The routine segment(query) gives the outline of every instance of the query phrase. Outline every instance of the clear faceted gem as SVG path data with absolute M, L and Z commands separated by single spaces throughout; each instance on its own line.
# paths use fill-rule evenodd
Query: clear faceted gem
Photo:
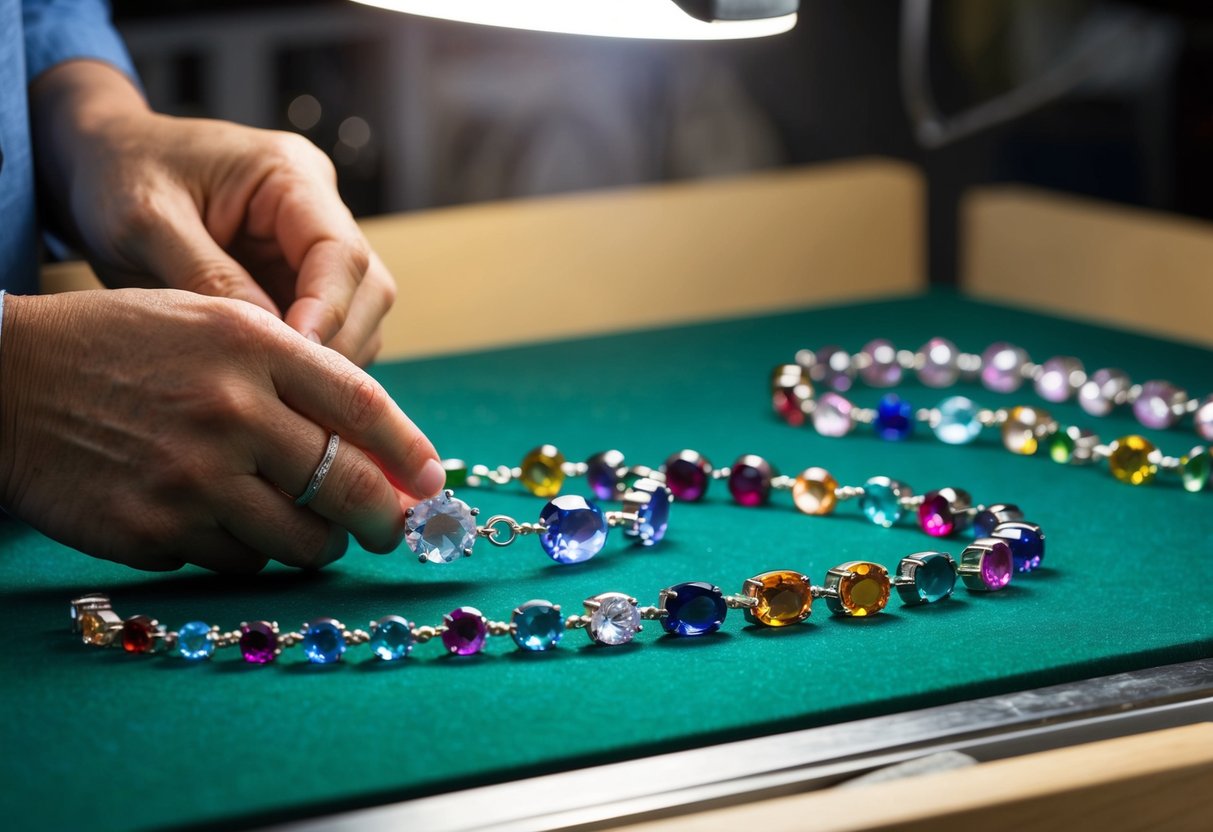
M 991 391 L 1007 393 L 1012 392 L 1019 388 L 1024 380 L 1023 369 L 1028 360 L 1028 354 L 1022 348 L 1006 342 L 997 342 L 989 346 L 982 354 L 982 362 L 981 379 L 984 386 Z
M 410 550 L 430 563 L 449 563 L 462 557 L 472 548 L 476 538 L 476 521 L 471 509 L 467 504 L 453 496 L 452 492 L 446 491 L 436 496 L 420 502 L 407 513 L 405 541 Z
M 1058 356 L 1049 359 L 1042 365 L 1040 373 L 1035 383 L 1035 390 L 1041 398 L 1054 403 L 1064 402 L 1086 381 L 1082 363 L 1077 358 L 1066 356 Z
M 591 599 L 592 604 L 588 605 L 589 619 L 587 626 L 588 634 L 594 642 L 605 645 L 614 646 L 621 645 L 631 641 L 641 628 L 641 616 L 634 600 L 620 593 L 604 593 Z
M 188 660 L 199 660 L 211 657 L 215 649 L 215 643 L 211 635 L 211 627 L 203 621 L 191 621 L 181 626 L 178 630 L 176 648 L 179 656 Z
M 540 513 L 539 521 L 545 528 L 538 536 L 543 550 L 555 561 L 562 564 L 574 564 L 589 560 L 602 550 L 607 537 L 607 522 L 601 509 L 577 495 L 563 495 L 548 502 Z
M 407 657 L 415 642 L 412 623 L 398 615 L 388 615 L 378 620 L 372 625 L 369 644 L 373 653 L 380 659 L 386 661 L 395 661 Z
M 860 372 L 861 376 L 865 383 L 873 387 L 894 387 L 901 381 L 903 371 L 897 357 L 897 350 L 890 341 L 883 339 L 875 339 L 868 342 L 860 352 L 866 357 L 866 364 Z
M 978 406 L 965 396 L 953 396 L 945 399 L 938 406 L 938 420 L 933 427 L 935 434 L 940 441 L 953 445 L 966 444 L 977 438 L 982 430 Z
M 442 643 L 449 653 L 456 655 L 473 655 L 482 651 L 488 636 L 487 622 L 481 611 L 469 606 L 462 606 L 443 616 L 444 629 L 441 636 Z
M 1093 373 L 1079 389 L 1078 402 L 1085 412 L 1093 416 L 1102 417 L 1111 412 L 1118 400 L 1122 400 L 1129 388 L 1131 383 L 1128 375 L 1119 369 L 1111 368 L 1102 368 Z
M 834 437 L 841 437 L 849 433 L 853 425 L 853 404 L 847 399 L 835 392 L 826 392 L 817 401 L 812 416 L 814 428 L 820 435 Z
M 861 510 L 870 522 L 883 527 L 891 527 L 902 517 L 905 511 L 902 500 L 911 496 L 910 489 L 901 483 L 886 477 L 873 477 L 866 481 L 863 487 L 864 493 L 858 500 Z
M 1140 394 L 1133 404 L 1133 412 L 1140 423 L 1148 428 L 1163 429 L 1171 427 L 1179 418 L 1180 407 L 1186 399 L 1186 394 L 1165 380 L 1152 380 L 1143 384 Z
M 326 664 L 338 661 L 346 650 L 343 625 L 331 618 L 319 618 L 307 623 L 304 627 L 301 644 L 308 661 L 315 664 Z
M 623 527 L 624 534 L 635 542 L 645 547 L 655 545 L 663 539 L 667 531 L 671 504 L 674 499 L 669 489 L 658 481 L 648 478 L 642 478 L 634 483 L 625 497 L 624 504 L 624 513 L 636 513 L 637 520 Z
M 727 608 L 721 590 L 712 584 L 704 582 L 684 582 L 669 588 L 662 593 L 662 605 L 667 614 L 660 621 L 665 632 L 681 636 L 692 636 L 708 634 L 717 631 L 725 619 Z
M 918 376 L 921 382 L 930 387 L 940 388 L 949 386 L 955 383 L 959 375 L 959 351 L 953 343 L 946 338 L 936 337 L 929 340 L 920 350 L 923 358 L 923 365 L 918 371 Z
M 511 635 L 518 648 L 534 652 L 544 651 L 556 646 L 564 632 L 565 626 L 559 607 L 544 600 L 531 600 L 521 605 L 514 611 L 511 621 Z

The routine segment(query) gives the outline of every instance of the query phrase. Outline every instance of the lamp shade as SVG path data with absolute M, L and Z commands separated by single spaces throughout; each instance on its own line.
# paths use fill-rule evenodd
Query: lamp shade
M 439 19 L 550 32 L 613 37 L 688 40 L 718 40 L 763 37 L 782 33 L 794 28 L 797 18 L 798 0 L 354 0 L 367 5 Z

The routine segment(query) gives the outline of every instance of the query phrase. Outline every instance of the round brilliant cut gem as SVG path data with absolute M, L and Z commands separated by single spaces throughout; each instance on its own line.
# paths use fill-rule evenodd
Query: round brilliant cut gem
M 993 538 L 978 539 L 962 552 L 958 573 L 967 588 L 972 591 L 999 591 L 1010 583 L 1014 568 L 1014 560 L 1011 549 L 1005 541 Z
M 898 591 L 904 603 L 912 605 L 934 603 L 950 597 L 954 589 L 956 578 L 955 564 L 947 554 L 936 552 L 925 552 L 903 558 L 899 565 L 897 585 Z
M 399 615 L 387 615 L 372 624 L 369 644 L 374 654 L 380 659 L 386 661 L 396 661 L 407 657 L 415 642 L 412 623 Z
M 885 339 L 875 339 L 866 343 L 861 352 L 868 359 L 860 374 L 865 383 L 873 387 L 894 387 L 901 381 L 903 371 L 897 357 L 897 351 L 891 342 Z
M 1197 446 L 1181 459 L 1180 472 L 1184 489 L 1190 492 L 1198 492 L 1204 489 L 1207 485 L 1213 472 L 1213 461 L 1211 461 L 1209 450 L 1202 446 Z
M 1018 521 L 1023 520 L 1023 513 L 1017 506 L 1009 504 L 994 504 L 977 512 L 973 520 L 972 530 L 975 538 L 986 538 L 991 536 L 995 528 L 1002 523 L 1010 521 Z
M 838 482 L 828 471 L 819 467 L 810 467 L 801 473 L 796 479 L 792 489 L 794 503 L 801 512 L 811 515 L 826 515 L 833 512 L 837 503 Z
M 574 564 L 589 560 L 602 550 L 607 536 L 607 522 L 601 509 L 577 495 L 562 495 L 548 502 L 540 513 L 539 521 L 546 528 L 538 534 L 541 547 L 555 561 L 562 564 Z
M 920 350 L 923 358 L 923 365 L 918 371 L 919 381 L 930 387 L 940 388 L 949 386 L 955 383 L 959 375 L 959 351 L 950 340 L 940 337 L 936 337 L 929 340 Z
M 1006 342 L 998 342 L 990 345 L 983 353 L 981 361 L 982 365 L 981 378 L 983 385 L 991 391 L 1007 393 L 1012 392 L 1019 388 L 1024 380 L 1023 369 L 1028 360 L 1028 355 L 1022 348 Z
M 1025 406 L 1016 406 L 1011 409 L 1002 427 L 1002 440 L 1005 448 L 1013 453 L 1024 455 L 1033 455 L 1037 451 L 1040 438 L 1044 437 L 1053 423 L 1051 415 L 1042 409 Z
M 806 420 L 804 405 L 813 398 L 813 387 L 809 375 L 799 363 L 776 366 L 772 374 L 772 404 L 776 413 L 790 425 L 797 427 L 802 426 Z
M 1076 358 L 1068 356 L 1058 356 L 1048 360 L 1042 365 L 1040 374 L 1035 383 L 1035 389 L 1038 395 L 1045 400 L 1056 403 L 1063 402 L 1069 399 L 1075 389 L 1079 387 L 1086 381 L 1082 363 Z
M 444 629 L 441 636 L 442 643 L 449 653 L 456 655 L 473 655 L 480 652 L 485 645 L 488 634 L 487 622 L 481 611 L 469 606 L 461 606 L 444 616 Z
M 876 614 L 885 608 L 888 601 L 891 585 L 887 571 L 882 565 L 866 561 L 851 561 L 831 569 L 827 576 L 826 589 L 828 593 L 826 597 L 827 605 L 833 613 L 854 617 L 864 617 Z
M 992 536 L 1005 541 L 1010 548 L 1013 559 L 1015 571 L 1026 573 L 1031 572 L 1039 567 L 1045 554 L 1045 534 L 1038 525 L 1021 521 L 1012 521 L 999 524 L 993 531 Z
M 187 660 L 200 660 L 209 658 L 214 654 L 215 644 L 211 634 L 211 627 L 203 621 L 191 621 L 181 626 L 178 630 L 176 647 L 178 655 Z
M 149 653 L 153 651 L 156 643 L 157 627 L 154 621 L 148 617 L 140 615 L 132 617 L 124 622 L 120 633 L 122 646 L 126 652 L 135 653 Z
M 635 600 L 621 593 L 610 592 L 595 596 L 586 604 L 589 617 L 586 629 L 591 639 L 596 643 L 609 646 L 617 646 L 630 642 L 641 629 L 641 617 Z
M 541 497 L 553 497 L 559 494 L 565 475 L 563 469 L 565 458 L 557 448 L 551 445 L 543 445 L 529 452 L 523 459 L 520 465 L 520 481 L 533 495 Z
M 1204 440 L 1213 442 L 1213 394 L 1209 394 L 1200 404 L 1194 415 L 1194 423 L 1197 434 Z
M 831 392 L 826 392 L 817 401 L 812 416 L 814 427 L 820 435 L 832 437 L 841 437 L 849 433 L 853 426 L 853 405 L 849 400 L 837 393 Z
M 1111 412 L 1118 400 L 1123 400 L 1131 384 L 1128 375 L 1119 369 L 1111 368 L 1102 368 L 1093 373 L 1079 389 L 1078 402 L 1085 412 L 1094 416 L 1104 416 Z
M 431 563 L 449 563 L 462 557 L 471 549 L 476 539 L 476 522 L 471 508 L 448 490 L 436 496 L 420 502 L 406 513 L 405 543 L 413 553 Z
M 545 651 L 555 646 L 560 641 L 565 628 L 559 607 L 544 600 L 531 600 L 514 610 L 511 621 L 511 635 L 517 646 L 521 649 L 534 652 Z
M 933 429 L 938 439 L 948 444 L 966 444 L 977 438 L 982 429 L 978 406 L 969 398 L 962 396 L 953 396 L 945 399 L 938 406 L 938 420 Z
M 813 598 L 810 580 L 805 576 L 792 570 L 778 570 L 763 573 L 747 580 L 743 586 L 743 594 L 756 600 L 756 605 L 746 608 L 745 617 L 750 622 L 772 627 L 780 627 L 799 623 L 810 616 Z
M 706 492 L 712 467 L 709 461 L 697 452 L 692 450 L 683 450 L 669 457 L 665 463 L 664 468 L 666 483 L 675 499 L 684 502 L 692 502 L 700 500 Z
M 1186 399 L 1186 394 L 1165 380 L 1152 380 L 1145 383 L 1133 405 L 1133 412 L 1140 423 L 1148 428 L 1163 429 L 1171 427 L 1179 418 L 1178 408 Z
M 663 591 L 661 603 L 667 614 L 660 621 L 666 632 L 681 636 L 694 636 L 707 634 L 717 631 L 725 619 L 727 608 L 721 590 L 712 584 L 704 582 L 685 582 Z
M 968 493 L 960 489 L 946 488 L 927 493 L 918 508 L 918 517 L 920 526 L 927 534 L 937 537 L 943 537 L 966 525 L 968 517 L 967 512 L 971 505 L 971 499 Z
M 816 353 L 814 366 L 816 375 L 821 382 L 837 391 L 845 392 L 851 388 L 855 370 L 850 354 L 838 346 L 829 345 L 821 347 Z
M 1151 483 L 1156 476 L 1160 454 L 1152 443 L 1140 435 L 1131 435 L 1119 438 L 1108 459 L 1109 469 L 1116 479 L 1132 485 L 1139 485 Z
M 670 508 L 673 497 L 669 489 L 658 481 L 648 478 L 643 478 L 636 481 L 626 496 L 624 502 L 624 513 L 636 513 L 637 518 L 636 522 L 623 526 L 624 534 L 642 546 L 652 546 L 658 543 L 664 538 L 668 527 Z
M 728 479 L 728 488 L 735 502 L 740 505 L 752 507 L 765 504 L 769 498 L 771 487 L 771 480 L 776 475 L 770 464 L 760 456 L 749 454 L 740 457 L 731 467 Z
M 244 661 L 251 664 L 266 664 L 275 660 L 279 651 L 279 641 L 275 625 L 264 620 L 250 623 L 242 624 L 239 646 Z
M 893 441 L 902 440 L 911 435 L 914 425 L 914 409 L 910 403 L 903 400 L 895 394 L 890 393 L 882 397 L 878 403 L 876 415 L 873 423 L 876 434 L 883 439 Z
M 331 618 L 319 618 L 307 623 L 303 628 L 302 647 L 309 662 L 316 664 L 326 664 L 338 661 L 345 651 L 346 647 L 343 625 Z
M 862 495 L 859 499 L 860 508 L 869 521 L 880 526 L 891 527 L 902 517 L 905 511 L 902 501 L 911 496 L 910 489 L 902 483 L 883 476 L 872 477 L 864 483 Z
M 586 461 L 586 479 L 595 497 L 600 500 L 614 500 L 621 494 L 624 485 L 623 478 L 626 470 L 624 456 L 619 450 L 610 450 L 593 455 Z

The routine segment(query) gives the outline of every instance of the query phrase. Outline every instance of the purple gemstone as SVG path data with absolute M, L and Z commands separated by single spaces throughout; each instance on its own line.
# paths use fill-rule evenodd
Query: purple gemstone
M 1201 403 L 1195 414 L 1194 421 L 1196 431 L 1200 437 L 1207 441 L 1213 442 L 1213 393 L 1204 399 Z
M 274 661 L 277 655 L 278 647 L 278 637 L 274 630 L 273 625 L 263 620 L 242 625 L 239 645 L 244 661 L 254 664 L 264 664 Z
M 1117 398 L 1123 395 L 1130 385 L 1130 380 L 1126 373 L 1118 369 L 1104 368 L 1096 371 L 1081 387 L 1078 394 L 1078 401 L 1083 410 L 1093 416 L 1104 416 L 1111 412 L 1116 403 Z
M 852 403 L 844 397 L 836 393 L 826 392 L 819 398 L 813 412 L 813 419 L 814 427 L 821 436 L 841 437 L 849 433 L 853 425 L 852 413 L 853 407 Z
M 955 520 L 950 501 L 936 490 L 927 494 L 918 510 L 919 523 L 922 529 L 929 535 L 937 537 L 944 537 L 952 533 L 955 528 Z
M 1143 385 L 1140 394 L 1134 403 L 1133 410 L 1136 417 L 1141 424 L 1147 427 L 1158 429 L 1168 428 L 1179 419 L 1174 406 L 1183 401 L 1185 394 L 1169 382 L 1162 380 L 1151 380 Z
M 960 353 L 952 342 L 942 337 L 936 337 L 929 340 L 920 350 L 924 363 L 917 373 L 921 382 L 929 387 L 942 388 L 954 384 L 959 376 L 958 362 Z
M 1057 356 L 1048 360 L 1042 365 L 1040 374 L 1035 384 L 1036 393 L 1047 401 L 1057 403 L 1067 401 L 1076 387 L 1084 381 L 1083 366 L 1078 359 L 1067 356 Z
M 1007 342 L 997 342 L 992 344 L 983 352 L 981 360 L 982 366 L 981 375 L 982 383 L 987 389 L 997 392 L 1012 392 L 1019 388 L 1023 381 L 1022 369 L 1028 360 L 1028 355 L 1023 349 Z
M 587 460 L 586 475 L 587 481 L 596 498 L 600 500 L 615 500 L 621 495 L 622 475 L 625 469 L 625 462 L 623 454 L 617 450 L 611 450 L 596 454 Z
M 854 373 L 854 367 L 849 353 L 837 346 L 830 345 L 820 348 L 816 354 L 812 374 L 813 378 L 838 391 L 844 392 L 850 389 Z
M 469 606 L 462 606 L 443 617 L 445 629 L 441 637 L 443 644 L 449 653 L 457 655 L 472 655 L 480 652 L 484 647 L 488 634 L 486 620 L 479 610 Z
M 1005 543 L 1000 541 L 992 545 L 981 561 L 981 577 L 987 588 L 991 591 L 1000 590 L 1009 584 L 1014 570 L 1014 562 L 1011 548 Z
M 728 487 L 736 503 L 743 506 L 756 506 L 764 504 L 768 501 L 771 487 L 771 481 L 774 473 L 769 463 L 760 456 L 752 455 L 742 455 L 731 468 L 728 483 Z
M 708 460 L 693 450 L 684 450 L 668 458 L 664 467 L 667 486 L 676 500 L 684 502 L 694 502 L 702 498 L 707 488 L 711 466 Z
M 863 348 L 861 353 L 867 357 L 867 365 L 859 372 L 865 383 L 873 387 L 889 387 L 896 386 L 901 380 L 903 371 L 897 358 L 896 350 L 892 343 L 885 339 L 874 339 L 866 344 Z

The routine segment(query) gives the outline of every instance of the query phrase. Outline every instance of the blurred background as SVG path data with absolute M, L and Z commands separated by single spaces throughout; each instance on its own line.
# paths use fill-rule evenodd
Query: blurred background
M 935 283 L 956 282 L 959 196 L 975 184 L 1013 182 L 1213 219 L 1213 4 L 1178 0 L 1115 3 L 1096 0 L 803 0 L 795 31 L 769 40 L 714 43 L 637 42 L 562 36 L 454 24 L 383 12 L 341 0 L 290 3 L 225 0 L 113 0 L 115 21 L 127 39 L 152 104 L 165 113 L 222 118 L 302 133 L 332 156 L 343 195 L 358 216 L 644 183 L 710 177 L 873 154 L 909 160 L 923 171 L 927 184 L 928 272 Z M 1000 123 L 974 131 L 991 115 Z

